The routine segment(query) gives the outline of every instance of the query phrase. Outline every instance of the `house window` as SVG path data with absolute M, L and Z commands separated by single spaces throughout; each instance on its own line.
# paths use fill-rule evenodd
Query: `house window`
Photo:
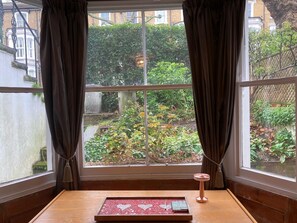
M 24 18 L 28 23 L 28 13 L 26 12 L 20 12 L 22 13 L 22 17 L 18 11 L 17 13 L 16 11 L 15 15 L 16 25 L 18 27 L 24 27 L 25 25 Z M 22 18 L 23 15 L 24 19 Z
M 155 11 L 155 18 L 156 16 L 155 20 L 155 24 L 166 24 L 167 22 L 167 11 L 163 10 L 161 11 Z
M 246 13 L 248 18 L 256 16 L 254 14 L 254 9 L 256 6 L 255 7 L 256 0 L 248 0 L 247 2 L 246 9 Z
M 82 152 L 83 160 L 81 173 L 83 178 L 87 179 L 103 175 L 99 178 L 120 176 L 143 177 L 155 175 L 168 177 L 169 173 L 175 176 L 187 173 L 192 179 L 192 173 L 198 170 L 202 159 L 202 152 L 196 127 L 191 86 L 191 74 L 185 30 L 184 25 L 176 26 L 167 25 L 163 27 L 157 26 L 152 22 L 159 11 L 140 11 L 134 13 L 141 16 L 137 24 L 117 24 L 102 28 L 96 27 L 89 27 L 88 58 L 88 69 L 86 80 L 85 110 L 83 121 Z M 118 17 L 126 12 L 113 12 Z
M 110 13 L 99 13 L 100 20 L 99 21 L 99 25 L 101 26 L 108 25 L 110 24 L 109 20 L 110 22 Z
M 32 59 L 33 59 L 35 55 L 34 48 L 34 40 L 32 38 L 28 37 L 27 36 L 26 43 L 23 36 L 19 36 L 17 37 L 16 46 L 16 50 L 17 50 L 16 54 L 16 58 L 19 59 L 24 59 L 25 57 L 25 52 L 27 49 L 27 58 Z M 26 46 L 24 45 L 26 44 Z
M 25 56 L 25 42 L 23 37 L 18 37 L 16 43 L 16 48 L 17 52 L 16 53 L 16 57 L 17 59 L 24 58 Z
M 35 54 L 34 49 L 34 40 L 31 38 L 27 38 L 27 57 L 30 59 L 34 59 Z
M 256 32 L 246 27 L 245 31 L 243 72 L 238 83 L 238 113 L 239 111 L 238 132 L 239 142 L 237 146 L 240 149 L 237 154 L 239 154 L 239 176 L 259 183 L 276 187 L 282 186 L 284 190 L 289 191 L 296 187 L 296 91 L 297 87 L 296 70 L 296 61 L 292 57 L 292 52 L 288 49 L 296 47 L 297 32 L 292 29 L 289 24 L 280 29 L 276 28 L 274 32 L 268 32 L 262 29 Z M 292 40 L 287 42 L 287 38 Z
M 137 12 L 133 11 L 135 12 L 127 12 L 126 14 L 126 18 L 127 22 L 135 24 L 137 23 Z

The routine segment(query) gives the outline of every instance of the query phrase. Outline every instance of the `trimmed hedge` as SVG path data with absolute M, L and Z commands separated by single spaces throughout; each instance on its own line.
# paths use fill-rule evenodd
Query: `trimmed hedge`
M 143 76 L 143 69 L 136 66 L 135 58 L 142 53 L 142 29 L 141 24 L 119 24 L 108 26 L 95 26 L 89 28 L 88 57 L 87 76 L 86 80 L 87 84 L 95 84 L 104 86 L 117 85 L 136 85 L 144 83 Z M 148 71 L 153 68 L 154 68 L 157 63 L 165 61 L 167 62 L 182 63 L 189 68 L 189 59 L 185 31 L 183 26 L 155 25 L 146 25 L 146 42 L 148 61 Z

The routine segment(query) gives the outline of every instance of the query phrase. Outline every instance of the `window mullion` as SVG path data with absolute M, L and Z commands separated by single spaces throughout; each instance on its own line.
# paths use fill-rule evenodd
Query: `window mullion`
M 296 91 L 297 87 L 297 80 L 296 78 L 294 82 L 295 90 L 295 145 L 297 141 L 297 134 L 296 130 L 297 126 L 297 108 L 296 110 L 297 106 L 297 89 Z M 297 170 L 297 159 L 295 158 L 295 170 Z M 296 155 L 294 156 L 297 157 L 297 146 L 295 146 L 295 153 Z M 297 185 L 296 175 L 295 177 L 295 181 L 296 185 Z
M 144 85 L 147 85 L 147 71 L 146 46 L 146 38 L 145 15 L 145 11 L 143 10 L 141 11 L 142 25 L 142 47 L 144 62 L 143 72 L 144 76 Z M 148 120 L 147 103 L 147 91 L 144 91 L 144 121 L 145 139 L 145 155 L 146 157 L 145 162 L 147 166 L 148 166 L 150 162 L 149 160 L 148 145 L 148 127 L 147 129 L 148 124 Z

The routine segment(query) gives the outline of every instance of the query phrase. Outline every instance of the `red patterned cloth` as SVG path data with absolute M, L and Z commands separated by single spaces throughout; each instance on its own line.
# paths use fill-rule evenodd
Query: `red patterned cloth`
M 179 214 L 173 212 L 171 204 L 172 201 L 185 200 L 182 198 L 107 198 L 104 203 L 98 215 L 150 215 L 154 215 Z

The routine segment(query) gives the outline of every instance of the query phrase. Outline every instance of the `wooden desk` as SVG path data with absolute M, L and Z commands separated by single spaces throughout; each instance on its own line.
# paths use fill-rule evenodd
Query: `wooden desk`
M 180 191 L 63 191 L 36 216 L 30 223 L 64 223 L 68 222 L 75 223 L 94 223 L 94 216 L 98 211 L 107 196 L 113 196 L 117 197 L 121 196 L 130 197 L 153 197 L 186 196 L 193 218 L 192 223 L 237 223 L 256 222 L 253 218 L 235 197 L 229 190 L 225 191 L 205 191 L 205 195 L 209 199 L 207 203 L 197 203 L 196 201 L 199 191 L 195 191 L 187 190 L 183 191 L 179 190 Z

